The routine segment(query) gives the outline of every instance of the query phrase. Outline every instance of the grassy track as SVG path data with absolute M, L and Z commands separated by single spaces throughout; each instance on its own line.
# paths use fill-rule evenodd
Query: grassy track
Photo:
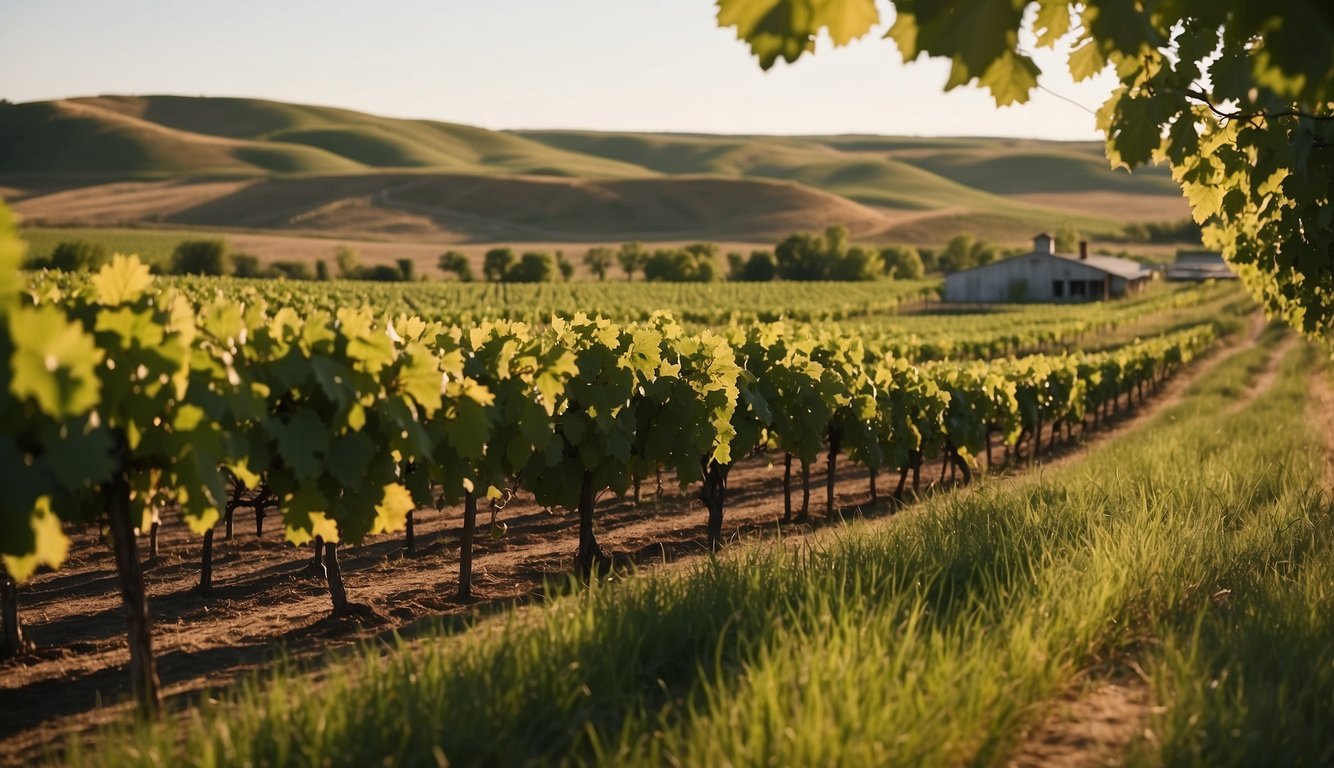
M 1278 432 L 1272 455 L 1255 454 L 1249 470 L 1227 476 L 1228 485 L 1215 486 L 1217 493 L 1251 501 L 1247 506 L 1235 501 L 1216 519 L 1209 565 L 1184 586 L 1180 610 L 1153 616 L 1150 632 L 1161 644 L 1150 656 L 1149 680 L 1165 708 L 1133 752 L 1136 761 L 1152 765 L 1328 765 L 1334 761 L 1334 622 L 1334 532 L 1328 503 L 1317 504 L 1299 488 L 1319 486 L 1321 464 L 1312 467 L 1311 425 L 1293 425 L 1307 395 L 1298 360 L 1288 360 L 1269 398 L 1241 415 L 1253 428 L 1282 413 L 1283 423 L 1264 430 Z M 1231 453 L 1252 453 L 1239 444 L 1224 449 Z M 1328 426 L 1324 414 L 1313 427 Z
M 1278 338 L 1268 333 L 1261 345 L 1223 361 L 1149 426 L 1105 443 L 1056 470 L 936 498 L 897 520 L 850 524 L 810 537 L 741 549 L 717 560 L 575 593 L 452 637 L 442 631 L 389 650 L 374 648 L 318 671 L 282 669 L 165 726 L 122 725 L 98 736 L 96 750 L 74 750 L 74 765 L 381 764 L 545 764 L 1000 764 L 1056 696 L 1079 685 L 1087 670 L 1143 662 L 1166 712 L 1153 722 L 1155 736 L 1132 747 L 1141 762 L 1255 763 L 1275 755 L 1280 763 L 1328 762 L 1334 698 L 1330 612 L 1334 525 L 1320 490 L 1326 461 L 1323 442 L 1305 407 L 1314 352 L 1298 345 L 1280 362 L 1271 386 L 1250 397 Z

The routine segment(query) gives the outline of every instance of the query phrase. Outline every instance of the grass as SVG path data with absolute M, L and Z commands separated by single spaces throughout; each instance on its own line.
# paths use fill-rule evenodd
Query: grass
M 1152 722 L 1148 735 L 1136 744 L 1134 760 L 1149 765 L 1327 765 L 1334 761 L 1334 742 L 1328 729 L 1334 710 L 1334 547 L 1325 506 L 1317 509 L 1281 498 L 1260 506 L 1260 513 L 1250 516 L 1233 509 L 1216 523 L 1229 531 L 1228 546 L 1216 555 L 1214 566 L 1189 585 L 1193 605 L 1174 621 L 1152 617 L 1152 631 L 1162 644 L 1151 657 L 1147 674 L 1159 700 L 1168 705 Z M 1254 497 L 1256 490 L 1279 479 L 1316 485 L 1320 480 L 1295 471 L 1282 453 L 1258 459 L 1251 472 L 1234 480 Z M 1273 398 L 1286 400 L 1288 412 L 1301 414 L 1304 396 L 1298 358 L 1286 361 Z M 1292 433 L 1305 450 L 1311 448 L 1302 429 Z M 1311 414 L 1311 421 L 1324 425 L 1324 414 Z
M 1316 354 L 1300 346 L 1283 360 L 1274 386 L 1225 419 L 1218 418 L 1259 375 L 1279 336 L 1271 332 L 1259 347 L 1227 359 L 1146 428 L 1093 449 L 1082 460 L 1031 477 L 934 498 L 898 520 L 850 523 L 810 537 L 736 549 L 724 557 L 572 593 L 455 636 L 443 631 L 390 649 L 373 648 L 312 671 L 286 664 L 163 726 L 122 723 L 99 733 L 94 750 L 75 746 L 67 757 L 74 765 L 665 764 L 953 765 L 1002 763 L 1024 728 L 1091 669 L 1144 660 L 1167 711 L 1156 725 L 1159 741 L 1136 748 L 1149 761 L 1256 762 L 1272 754 L 1309 762 L 1327 761 L 1329 739 L 1318 729 L 1331 715 L 1329 577 L 1334 574 L 1333 527 L 1320 486 L 1325 459 L 1322 443 L 1305 413 L 1306 382 Z M 1233 590 L 1219 608 L 1219 589 Z

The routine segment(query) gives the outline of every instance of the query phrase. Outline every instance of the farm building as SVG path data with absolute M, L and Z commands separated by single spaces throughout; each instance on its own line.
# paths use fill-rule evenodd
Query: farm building
M 1152 274 L 1145 266 L 1133 261 L 1114 257 L 1089 255 L 1086 243 L 1081 242 L 1079 255 L 1059 254 L 1054 251 L 1052 238 L 1045 233 L 1035 236 L 1033 252 L 946 275 L 943 299 L 948 302 L 1079 302 L 1118 298 L 1139 291 L 1151 278 Z
M 1179 251 L 1175 262 L 1166 268 L 1166 279 L 1173 281 L 1201 281 L 1211 279 L 1237 279 L 1237 276 L 1223 258 L 1221 253 L 1213 251 L 1197 250 L 1193 251 Z

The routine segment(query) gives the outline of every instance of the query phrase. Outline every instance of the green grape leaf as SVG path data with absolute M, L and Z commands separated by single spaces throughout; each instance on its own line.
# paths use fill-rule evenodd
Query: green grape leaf
M 254 489 L 258 487 L 261 481 L 260 475 L 249 466 L 252 458 L 243 457 L 230 460 L 225 463 L 227 468 L 245 488 Z
M 327 453 L 326 465 L 329 475 L 338 479 L 340 483 L 350 486 L 358 485 L 365 480 L 368 467 L 378 451 L 382 450 L 369 435 L 360 431 L 353 431 L 335 438 Z
M 395 354 L 393 342 L 386 332 L 374 328 L 374 320 L 369 310 L 340 309 L 337 314 L 339 332 L 348 339 L 346 351 L 348 358 L 352 360 L 354 369 L 368 373 L 376 373 L 393 362 Z
M 410 396 L 421 408 L 428 419 L 440 408 L 444 378 L 436 357 L 422 345 L 414 343 L 406 348 L 406 360 L 397 373 L 398 390 Z
M 1017 103 L 1027 102 L 1033 89 L 1037 88 L 1037 77 L 1040 72 L 1030 57 L 1018 54 L 1011 50 L 1005 50 L 987 69 L 979 80 L 980 84 L 990 89 L 997 106 L 1006 106 Z
M 304 481 L 313 481 L 322 475 L 324 456 L 328 452 L 330 439 L 328 427 L 322 423 L 316 415 L 308 410 L 303 410 L 287 421 L 274 420 L 271 424 L 280 456 L 285 463 L 292 468 L 298 478 Z
M 461 457 L 472 460 L 481 457 L 492 434 L 491 418 L 487 407 L 470 398 L 464 398 L 457 401 L 450 418 L 445 423 L 445 431 L 450 444 Z
M 408 490 L 401 485 L 395 483 L 383 486 L 383 498 L 375 507 L 376 517 L 371 529 L 371 533 L 382 533 L 401 530 L 406 526 L 407 514 L 416 507 Z
M 38 567 L 45 565 L 53 569 L 59 568 L 66 558 L 69 547 L 69 541 L 62 531 L 59 520 L 50 508 L 50 499 L 44 496 L 38 499 L 29 518 L 34 540 L 34 546 L 29 554 L 15 556 L 6 554 L 2 556 L 5 568 L 15 581 L 22 583 L 34 573 Z
M 306 487 L 287 496 L 283 503 L 285 534 L 288 541 L 294 545 L 300 546 L 319 536 L 328 542 L 339 542 L 339 530 L 336 522 L 326 514 L 330 502 L 314 487 Z
M 109 432 L 104 429 L 79 430 L 78 425 L 71 423 L 64 427 L 63 432 L 52 427 L 42 440 L 45 450 L 45 463 L 53 479 L 66 491 L 75 492 L 98 484 L 110 477 L 116 466 L 113 456 L 113 445 Z
M 1146 96 L 1117 92 L 1100 111 L 1100 122 L 1107 131 L 1107 155 L 1113 166 L 1130 168 L 1150 161 L 1162 142 L 1163 126 L 1172 115 L 1167 98 L 1158 95 Z
M 1095 76 L 1103 71 L 1107 65 L 1107 60 L 1097 40 L 1090 38 L 1077 48 L 1071 51 L 1068 61 L 1068 67 L 1073 79 L 1079 82 Z
M 910 13 L 899 12 L 884 37 L 894 40 L 904 61 L 908 62 L 916 58 L 921 52 L 919 45 L 919 38 L 920 30 L 918 26 L 916 17 Z
M 879 15 L 874 0 L 718 0 L 718 24 L 722 27 L 736 27 L 738 39 L 745 41 L 764 69 L 769 69 L 780 57 L 790 63 L 796 61 L 802 54 L 813 50 L 816 37 L 821 30 L 827 30 L 834 45 L 844 45 L 865 34 L 879 21 Z
M 15 348 L 10 362 L 12 371 L 10 391 L 17 398 L 32 398 L 42 412 L 53 418 L 62 419 L 78 416 L 98 405 L 101 391 L 96 368 L 103 358 L 103 352 L 96 347 L 94 340 L 80 325 L 66 320 L 64 313 L 54 306 L 17 309 L 8 315 L 9 333 Z
M 111 262 L 103 266 L 91 279 L 96 301 L 105 306 L 114 306 L 135 301 L 153 285 L 153 278 L 147 265 L 143 264 L 136 255 L 127 256 L 115 253 Z
M 1071 29 L 1071 12 L 1067 0 L 1038 0 L 1038 12 L 1033 26 L 1037 36 L 1037 41 L 1040 46 L 1051 47 Z

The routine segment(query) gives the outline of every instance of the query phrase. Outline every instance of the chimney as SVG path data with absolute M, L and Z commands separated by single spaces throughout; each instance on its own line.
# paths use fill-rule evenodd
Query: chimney
M 1045 233 L 1041 233 L 1034 237 L 1034 252 L 1038 254 L 1044 254 L 1049 255 L 1053 253 L 1052 243 L 1053 243 L 1052 237 Z
M 1086 240 L 1081 240 L 1079 243 L 1079 256 L 1080 260 L 1087 260 L 1088 256 L 1088 244 Z

